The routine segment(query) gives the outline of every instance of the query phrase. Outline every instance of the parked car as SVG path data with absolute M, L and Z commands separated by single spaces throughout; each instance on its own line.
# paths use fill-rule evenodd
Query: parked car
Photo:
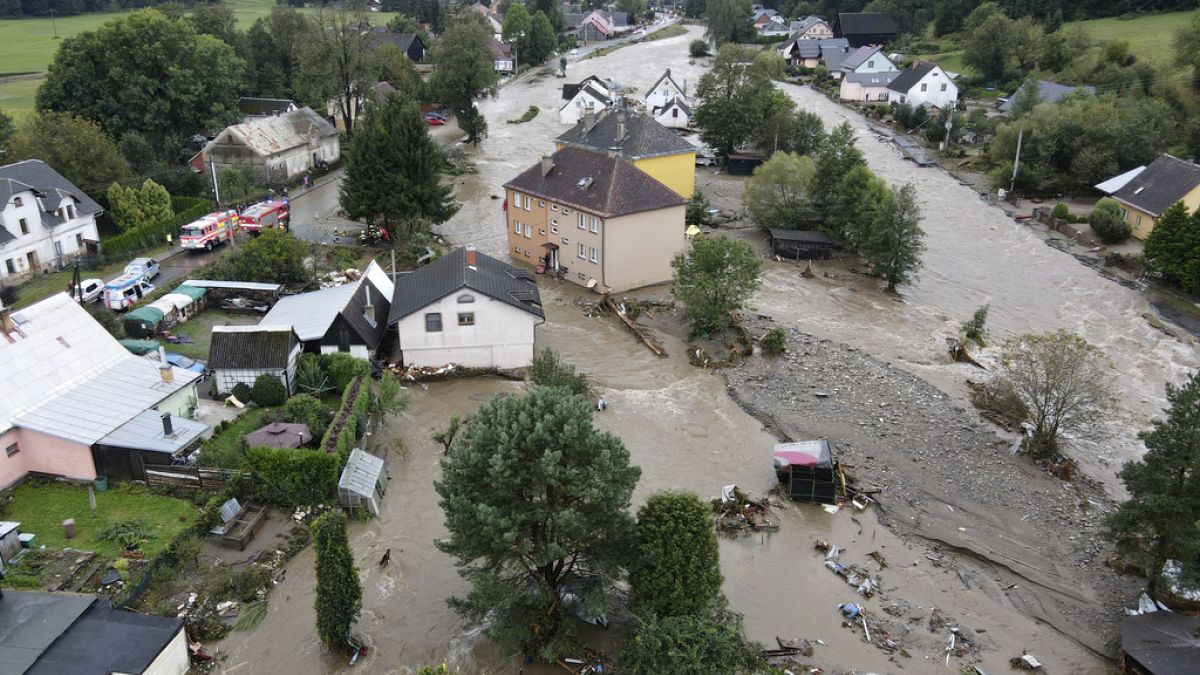
M 425 117 L 433 117 L 445 121 L 447 120 L 447 116 L 444 112 L 438 111 L 430 111 L 425 113 Z
M 437 117 L 426 115 L 425 120 L 429 126 L 440 126 L 445 124 L 447 122 L 445 120 Z
M 148 293 L 155 289 L 140 272 L 123 275 L 104 286 L 102 296 L 104 306 L 109 309 L 121 311 L 128 309 L 142 299 Z
M 82 299 L 82 302 L 89 303 L 96 301 L 100 296 L 104 288 L 104 282 L 100 279 L 82 279 L 78 290 L 72 287 L 70 295 L 78 302 Z
M 718 166 L 719 161 L 716 155 L 703 154 L 698 152 L 695 156 L 695 166 Z
M 143 280 L 148 281 L 152 279 L 159 274 L 159 262 L 153 258 L 139 257 L 130 262 L 124 269 L 123 275 L 139 275 Z

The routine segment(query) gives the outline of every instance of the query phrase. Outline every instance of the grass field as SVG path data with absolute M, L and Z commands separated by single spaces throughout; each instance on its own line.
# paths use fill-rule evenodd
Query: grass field
M 1119 39 L 1128 41 L 1133 52 L 1139 60 L 1158 63 L 1170 61 L 1172 57 L 1171 44 L 1175 32 L 1198 14 L 1199 10 L 1142 16 L 1128 20 L 1109 18 L 1065 23 L 1064 28 L 1079 26 L 1085 28 L 1093 40 L 1103 42 Z
M 113 488 L 96 494 L 97 509 L 95 517 L 90 513 L 87 488 L 62 484 L 35 484 L 27 482 L 14 489 L 6 517 L 21 522 L 21 531 L 36 534 L 35 545 L 56 548 L 72 547 L 108 556 L 117 556 L 125 548 L 118 542 L 98 538 L 101 528 L 114 521 L 138 520 L 144 523 L 152 533 L 139 548 L 149 557 L 157 556 L 180 531 L 192 526 L 198 517 L 198 510 L 187 501 L 151 494 L 142 489 L 127 489 Z M 76 521 L 76 538 L 67 540 L 61 523 L 70 517 Z
M 123 13 L 96 13 L 68 17 L 7 20 L 0 20 L 0 109 L 18 119 L 33 111 L 33 97 L 43 78 L 12 80 L 3 77 L 15 73 L 44 73 L 63 39 L 93 29 Z M 233 10 L 241 29 L 245 30 L 258 18 L 268 15 L 276 4 L 274 0 L 227 0 L 226 4 Z M 371 13 L 372 24 L 385 23 L 393 15 L 389 13 Z
M 196 316 L 172 330 L 175 335 L 185 335 L 193 339 L 193 344 L 180 344 L 168 345 L 169 350 L 190 358 L 207 361 L 210 348 L 212 327 L 219 325 L 252 325 L 257 324 L 261 317 L 257 315 L 227 312 L 217 309 L 207 309 Z

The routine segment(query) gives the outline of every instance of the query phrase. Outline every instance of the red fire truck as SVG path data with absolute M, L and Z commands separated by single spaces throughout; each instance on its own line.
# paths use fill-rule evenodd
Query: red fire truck
M 231 239 L 238 220 L 238 214 L 234 211 L 223 211 L 211 213 L 182 227 L 180 239 L 182 248 L 196 250 L 200 249 L 211 250 L 216 246 Z
M 263 230 L 276 228 L 287 229 L 290 219 L 289 204 L 285 201 L 265 201 L 253 205 L 243 210 L 240 217 L 240 228 L 252 234 L 256 234 Z

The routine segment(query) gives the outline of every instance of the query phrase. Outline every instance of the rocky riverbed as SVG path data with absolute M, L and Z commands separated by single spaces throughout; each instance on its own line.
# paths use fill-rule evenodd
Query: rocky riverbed
M 1001 599 L 1097 654 L 1110 653 L 1105 643 L 1116 634 L 1121 605 L 1136 594 L 1136 581 L 1116 574 L 1103 563 L 1107 548 L 1100 538 L 1104 516 L 1114 508 L 1101 486 L 1082 477 L 1066 483 L 1009 450 L 1011 442 L 980 421 L 976 412 L 955 406 L 949 397 L 928 383 L 859 350 L 790 329 L 788 352 L 777 358 L 750 358 L 742 366 L 724 371 L 729 392 L 744 409 L 781 437 L 793 439 L 828 437 L 835 444 L 841 463 L 861 486 L 878 486 L 880 519 L 904 539 L 951 552 L 976 569 L 975 580 L 984 593 Z M 766 319 L 753 319 L 746 327 L 752 335 L 761 335 L 774 325 Z

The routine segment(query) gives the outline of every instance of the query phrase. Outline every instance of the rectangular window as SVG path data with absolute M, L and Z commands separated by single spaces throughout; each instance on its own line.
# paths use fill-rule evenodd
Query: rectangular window
M 555 204 L 551 204 L 550 209 L 552 211 L 558 212 L 558 206 Z
M 578 229 L 586 229 L 585 214 L 579 212 L 578 217 Z
M 571 211 L 570 210 L 570 209 L 565 207 L 562 209 L 562 213 L 565 215 L 569 215 Z
M 867 67 L 870 68 L 874 68 L 874 62 L 875 61 L 871 60 L 867 62 Z
M 589 217 L 589 228 L 592 233 L 598 233 L 598 219 L 594 217 Z
M 530 223 L 523 223 L 524 233 L 525 238 L 532 238 L 532 227 Z
M 578 243 L 578 258 L 586 258 L 586 252 L 585 247 L 583 243 Z
M 425 316 L 426 332 L 440 332 L 443 330 L 442 317 L 440 313 L 427 313 Z
M 458 322 L 458 326 L 462 327 L 467 326 L 475 326 L 475 316 L 473 312 L 461 312 L 457 314 Z
M 558 229 L 556 221 L 551 227 L 551 233 L 554 234 L 558 234 Z
M 528 250 L 527 249 L 524 253 L 524 255 L 526 258 L 530 258 L 531 256 L 531 252 Z
M 539 208 L 545 207 L 545 202 L 543 201 L 539 201 Z
M 514 233 L 520 235 L 522 231 L 520 222 L 514 219 L 513 224 Z
M 947 84 L 943 82 L 940 86 L 940 91 L 944 92 L 947 91 Z
M 8 274 L 16 274 L 16 269 L 14 264 L 14 260 L 11 258 L 5 260 L 5 264 Z
M 545 236 L 546 234 L 546 230 L 543 228 L 539 228 L 539 235 L 541 236 Z
M 77 233 L 75 236 L 76 240 L 77 248 L 82 249 L 84 245 L 83 242 L 83 238 L 82 234 Z
M 921 89 L 919 89 L 923 92 L 926 92 L 927 90 L 927 85 L 926 83 L 922 83 L 921 85 Z
M 522 253 L 521 252 L 521 247 L 517 246 L 514 247 L 514 252 L 518 254 Z
M 12 444 L 7 446 L 6 449 L 6 454 L 8 457 L 12 457 L 20 452 L 19 446 L 16 442 Z
M 589 257 L 590 261 L 594 263 L 598 262 L 598 250 L 594 247 L 589 247 Z
M 19 220 L 19 226 L 22 234 L 29 234 L 29 231 L 27 221 L 24 217 Z
M 530 211 L 532 207 L 532 202 L 531 197 L 525 195 L 524 200 L 524 208 L 526 211 Z
M 74 218 L 76 217 L 76 211 L 74 205 L 68 205 L 68 209 L 69 217 L 73 219 Z

